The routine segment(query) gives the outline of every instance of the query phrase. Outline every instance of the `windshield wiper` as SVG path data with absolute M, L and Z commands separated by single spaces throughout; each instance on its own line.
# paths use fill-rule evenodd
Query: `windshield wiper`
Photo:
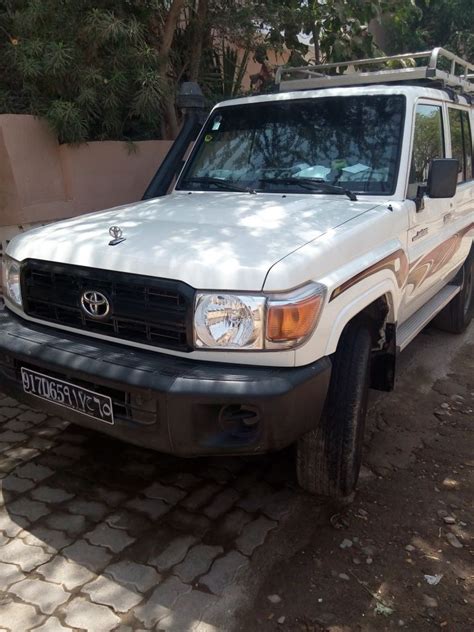
M 260 179 L 260 182 L 278 184 L 286 184 L 291 185 L 295 184 L 308 189 L 313 190 L 327 191 L 328 192 L 338 194 L 345 194 L 352 201 L 357 201 L 357 197 L 353 191 L 344 187 L 326 182 L 327 181 L 317 178 L 284 177 L 282 178 L 266 178 Z
M 215 185 L 216 187 L 232 191 L 246 192 L 248 193 L 255 194 L 256 192 L 254 189 L 237 185 L 231 181 L 223 179 L 205 176 L 201 177 L 194 177 L 188 178 L 182 182 L 182 186 L 186 186 L 187 183 L 202 184 L 206 184 Z

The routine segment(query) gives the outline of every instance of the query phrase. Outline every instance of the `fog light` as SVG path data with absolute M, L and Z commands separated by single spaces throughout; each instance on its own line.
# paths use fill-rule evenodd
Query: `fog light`
M 230 433 L 233 437 L 240 438 L 253 438 L 256 434 L 259 426 L 260 416 L 258 409 L 251 406 L 235 404 L 223 406 L 219 415 L 219 422 L 223 430 Z
M 157 414 L 158 404 L 156 400 L 139 393 L 137 394 L 131 392 L 130 399 L 130 407 L 133 421 L 143 424 L 149 425 L 157 422 Z

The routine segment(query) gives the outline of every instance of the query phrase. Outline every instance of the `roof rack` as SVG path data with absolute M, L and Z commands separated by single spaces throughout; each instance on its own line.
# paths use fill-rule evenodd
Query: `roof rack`
M 376 84 L 408 82 L 419 85 L 425 85 L 436 81 L 444 87 L 449 87 L 467 94 L 474 94 L 474 65 L 446 50 L 439 47 L 428 51 L 366 59 L 299 67 L 279 67 L 276 74 L 276 83 L 280 91 L 297 90 Z M 411 67 L 403 67 L 403 62 L 417 60 L 414 64 L 425 62 Z M 390 68 L 398 61 L 402 68 Z M 380 67 L 369 70 L 365 67 L 374 65 Z M 340 74 L 330 74 L 336 72 Z

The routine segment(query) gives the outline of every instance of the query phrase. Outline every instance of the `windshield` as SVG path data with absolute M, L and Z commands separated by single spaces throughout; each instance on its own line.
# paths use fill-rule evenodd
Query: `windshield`
M 279 100 L 218 108 L 211 116 L 178 183 L 177 189 L 194 190 L 229 190 L 232 184 L 252 191 L 338 194 L 344 196 L 344 190 L 370 194 L 393 193 L 395 189 L 405 109 L 405 98 L 399 95 L 327 97 L 307 99 Z M 309 179 L 321 182 L 321 187 L 299 185 L 297 178 Z M 216 179 L 225 181 L 225 187 L 216 186 Z M 330 188 L 322 183 L 340 186 Z

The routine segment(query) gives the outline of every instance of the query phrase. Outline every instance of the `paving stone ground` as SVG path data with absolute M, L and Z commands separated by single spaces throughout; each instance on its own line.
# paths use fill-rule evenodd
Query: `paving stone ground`
M 300 566 L 294 566 L 290 533 L 293 528 L 296 550 L 318 530 L 316 503 L 298 490 L 294 478 L 294 461 L 291 451 L 262 457 L 179 459 L 135 447 L 73 425 L 66 420 L 36 412 L 0 393 L 0 632 L 86 632 L 138 632 L 145 630 L 184 632 L 218 632 L 296 629 L 270 616 L 257 620 L 265 610 L 267 592 L 260 596 L 254 581 L 285 558 L 288 568 L 283 576 L 300 591 Z M 408 467 L 417 445 L 405 441 L 397 423 L 415 427 L 411 413 L 399 414 L 400 403 L 392 411 L 398 418 L 390 435 L 375 413 L 370 421 L 372 444 L 385 432 L 386 440 L 366 454 L 368 466 L 384 474 L 388 465 Z M 416 344 L 423 354 L 407 356 L 405 385 L 397 392 L 400 400 L 410 392 L 412 377 L 417 376 L 421 394 L 430 390 L 435 381 L 445 375 L 442 368 L 463 342 L 441 341 L 436 354 L 431 340 Z M 239 607 L 253 608 L 251 624 L 236 628 Z M 472 335 L 466 356 L 466 380 L 472 393 L 472 353 L 474 342 Z M 330 590 L 337 598 L 337 611 L 342 612 L 338 581 L 329 574 Z M 316 568 L 318 561 L 304 546 L 300 553 Z M 358 603 L 367 590 L 354 580 Z M 315 594 L 308 595 L 303 610 L 315 602 Z M 422 429 L 426 411 L 416 410 Z M 393 406 L 388 398 L 384 414 L 388 417 Z M 334 561 L 328 547 L 328 568 Z M 411 368 L 410 357 L 419 359 Z M 460 603 L 456 592 L 455 607 Z M 464 632 L 460 626 L 451 629 Z
M 266 542 L 290 510 L 294 484 L 291 458 L 286 454 L 267 457 L 183 460 L 140 449 L 32 410 L 0 393 L 0 630 L 52 632 L 79 630 L 103 632 L 110 630 L 163 630 L 212 632 L 218 629 L 206 617 L 251 567 L 253 554 Z

